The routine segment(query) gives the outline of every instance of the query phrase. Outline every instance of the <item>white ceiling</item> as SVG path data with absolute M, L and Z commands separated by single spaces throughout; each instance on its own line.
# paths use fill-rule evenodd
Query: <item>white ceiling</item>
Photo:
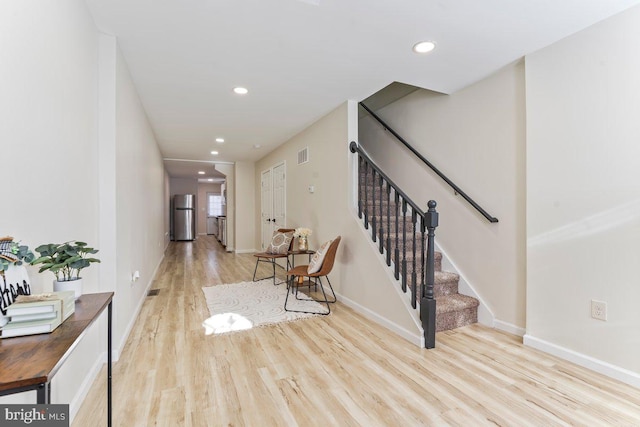
M 360 101 L 393 82 L 397 81 L 444 93 L 451 93 L 479 80 L 513 61 L 640 2 L 634 0 L 86 0 L 100 30 L 116 36 L 165 158 L 232 162 L 258 159 L 348 99 Z M 414 42 L 433 39 L 438 47 L 430 54 L 421 57 L 411 51 Z M 238 96 L 231 91 L 236 85 L 249 88 L 249 95 Z M 184 162 L 180 174 L 190 165 L 195 172 L 199 164 Z M 217 136 L 225 137 L 224 145 L 214 142 Z M 211 149 L 221 152 L 216 158 L 210 154 Z

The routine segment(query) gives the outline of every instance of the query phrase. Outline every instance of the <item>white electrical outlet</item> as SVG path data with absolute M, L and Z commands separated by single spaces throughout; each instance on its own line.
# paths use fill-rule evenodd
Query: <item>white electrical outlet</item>
M 601 301 L 591 300 L 591 317 L 595 319 L 606 321 L 607 319 L 607 303 Z

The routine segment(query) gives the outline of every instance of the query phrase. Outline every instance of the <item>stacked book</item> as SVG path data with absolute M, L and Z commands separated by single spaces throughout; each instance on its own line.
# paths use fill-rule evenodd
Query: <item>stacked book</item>
M 54 330 L 75 311 L 75 291 L 63 291 L 44 294 L 34 295 L 20 295 L 12 304 L 8 306 L 6 316 L 9 317 L 9 321 L 0 331 L 0 337 L 5 338 L 45 333 L 49 333 Z

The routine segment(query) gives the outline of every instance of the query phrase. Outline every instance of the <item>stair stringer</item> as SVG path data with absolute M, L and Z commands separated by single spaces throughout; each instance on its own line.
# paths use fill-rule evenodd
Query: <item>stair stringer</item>
M 411 305 L 409 294 L 402 291 L 400 281 L 394 278 L 393 271 L 385 262 L 386 258 L 381 255 L 377 243 L 372 241 L 372 234 L 371 229 L 367 230 L 362 222 L 355 213 L 351 213 L 358 225 L 357 228 L 366 242 L 373 254 L 387 276 L 389 285 L 391 286 L 415 325 L 418 332 L 416 333 L 408 330 L 384 317 L 337 292 L 337 294 L 341 302 L 359 312 L 379 324 L 394 332 L 408 341 L 422 348 L 426 347 L 425 346 L 424 332 L 418 309 L 414 309 Z
M 448 255 L 446 249 L 439 245 L 436 237 L 435 250 L 442 254 L 442 267 L 443 271 L 447 271 L 455 273 L 459 275 L 458 287 L 459 293 L 476 298 L 479 302 L 478 311 L 478 323 L 479 323 L 492 328 L 495 326 L 495 315 L 487 304 L 471 284 L 464 274 L 451 259 Z

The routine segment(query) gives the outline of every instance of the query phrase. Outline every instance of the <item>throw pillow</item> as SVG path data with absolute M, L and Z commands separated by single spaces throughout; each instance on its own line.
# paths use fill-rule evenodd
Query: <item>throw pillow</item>
M 266 252 L 272 254 L 286 255 L 288 252 L 290 247 L 290 243 L 293 238 L 293 232 L 284 232 L 275 231 L 273 235 L 272 240 Z
M 322 265 L 327 252 L 333 240 L 329 240 L 320 246 L 320 247 L 313 256 L 308 266 L 307 271 L 308 274 L 312 274 L 318 272 Z

